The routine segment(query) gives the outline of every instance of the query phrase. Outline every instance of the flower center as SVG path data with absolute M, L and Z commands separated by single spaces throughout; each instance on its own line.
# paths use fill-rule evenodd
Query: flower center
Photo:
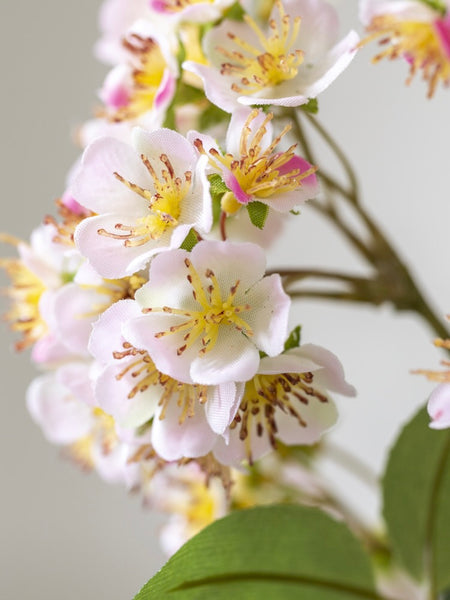
M 159 158 L 164 167 L 159 175 L 153 167 L 148 158 L 142 153 L 141 159 L 152 178 L 155 192 L 143 188 L 123 178 L 119 173 L 115 172 L 114 176 L 128 188 L 148 202 L 149 214 L 137 218 L 134 225 L 128 225 L 120 223 L 115 224 L 115 229 L 121 233 L 108 232 L 104 229 L 99 229 L 98 234 L 123 241 L 125 247 L 141 246 L 151 240 L 158 240 L 167 230 L 177 226 L 181 211 L 181 202 L 187 194 L 191 185 L 192 171 L 185 171 L 183 179 L 175 174 L 174 169 L 167 155 L 162 153 Z
M 367 29 L 370 35 L 362 41 L 360 45 L 364 45 L 374 39 L 381 38 L 379 43 L 384 46 L 383 50 L 373 58 L 373 62 L 378 62 L 384 58 L 395 59 L 400 56 L 405 58 L 410 63 L 410 74 L 406 82 L 410 83 L 418 71 L 422 70 L 424 80 L 428 82 L 428 98 L 432 97 L 440 80 L 447 84 L 450 80 L 450 56 L 440 33 L 440 24 L 444 21 L 426 22 L 403 21 L 391 15 L 382 15 L 374 17 Z
M 134 119 L 147 112 L 152 108 L 161 85 L 167 65 L 158 43 L 153 38 L 144 38 L 135 33 L 124 39 L 122 43 L 132 56 L 137 67 L 133 70 L 131 76 L 132 82 L 130 88 L 124 89 L 114 98 L 115 110 L 109 113 L 105 116 L 111 121 L 118 122 L 125 120 Z
M 296 419 L 301 427 L 308 426 L 299 409 L 299 403 L 307 406 L 312 398 L 324 403 L 328 402 L 328 398 L 312 387 L 313 375 L 310 371 L 306 373 L 285 373 L 273 375 L 257 375 L 246 384 L 243 398 L 238 411 L 230 427 L 232 429 L 239 428 L 239 438 L 246 443 L 246 452 L 249 461 L 252 465 L 251 436 L 256 432 L 257 437 L 262 437 L 266 433 L 273 448 L 276 448 L 276 435 L 278 431 L 275 412 L 277 408 Z
M 103 455 L 108 455 L 114 448 L 118 441 L 114 418 L 110 415 L 106 413 L 99 407 L 94 407 L 92 413 L 95 418 L 95 422 L 91 433 L 77 440 L 67 448 L 68 454 L 71 459 L 75 461 L 78 465 L 87 470 L 93 469 L 95 465 L 94 456 L 94 446 L 100 444 Z
M 184 261 L 188 271 L 187 279 L 192 287 L 192 293 L 194 298 L 201 307 L 199 310 L 192 310 L 173 308 L 166 306 L 159 308 L 144 308 L 143 313 L 154 312 L 165 312 L 187 318 L 181 324 L 171 326 L 169 330 L 156 333 L 155 337 L 160 338 L 175 333 L 185 332 L 183 336 L 183 343 L 177 350 L 178 357 L 189 348 L 200 338 L 201 342 L 200 356 L 205 354 L 215 346 L 221 326 L 232 326 L 248 337 L 253 336 L 253 332 L 247 322 L 241 318 L 240 314 L 251 309 L 248 304 L 240 305 L 233 305 L 240 282 L 238 279 L 231 287 L 225 300 L 223 299 L 219 283 L 213 271 L 209 268 L 205 272 L 205 276 L 209 283 L 205 287 L 200 276 L 188 258 Z
M 123 351 L 113 353 L 113 357 L 118 360 L 130 356 L 135 357 L 134 361 L 126 366 L 116 377 L 118 381 L 128 374 L 137 381 L 128 394 L 129 399 L 134 398 L 137 394 L 145 391 L 151 386 L 158 385 L 162 387 L 161 395 L 158 405 L 162 407 L 159 419 L 164 419 L 169 403 L 175 400 L 180 410 L 179 423 L 182 424 L 186 419 L 195 416 L 195 409 L 198 404 L 205 404 L 207 400 L 207 386 L 195 384 L 184 384 L 158 371 L 150 357 L 146 351 L 137 349 L 127 342 L 123 343 Z
M 277 20 L 273 18 L 268 21 L 270 30 L 267 36 L 250 16 L 246 15 L 243 18 L 256 35 L 258 41 L 255 46 L 231 32 L 227 34 L 238 49 L 232 50 L 221 47 L 216 49 L 229 60 L 221 65 L 221 75 L 239 76 L 239 83 L 235 82 L 231 85 L 232 90 L 238 93 L 251 95 L 265 88 L 275 86 L 287 80 L 293 79 L 297 75 L 299 67 L 303 61 L 303 51 L 297 49 L 291 50 L 298 36 L 301 20 L 299 16 L 292 18 L 286 14 L 281 1 L 277 1 L 275 5 L 279 14 Z
M 267 198 L 275 194 L 280 194 L 297 189 L 302 185 L 302 181 L 314 173 L 318 169 L 314 167 L 302 172 L 298 169 L 295 152 L 296 144 L 292 145 L 287 151 L 275 153 L 275 149 L 291 128 L 288 124 L 264 151 L 260 145 L 267 131 L 266 127 L 273 117 L 272 113 L 267 114 L 263 122 L 252 136 L 251 124 L 259 114 L 259 110 L 253 110 L 247 118 L 240 138 L 239 157 L 237 158 L 230 154 L 222 155 L 214 148 L 209 150 L 209 160 L 211 165 L 218 170 L 222 170 L 219 164 L 229 170 L 236 180 L 240 189 L 248 197 L 247 203 L 252 195 L 258 198 Z M 207 154 L 200 139 L 195 139 L 194 144 L 200 153 Z M 237 200 L 246 203 L 242 197 Z

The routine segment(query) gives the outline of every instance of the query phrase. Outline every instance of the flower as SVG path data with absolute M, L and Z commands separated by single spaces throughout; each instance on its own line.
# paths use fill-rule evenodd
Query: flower
M 318 441 L 323 433 L 331 428 L 337 420 L 337 409 L 328 394 L 328 390 L 349 396 L 355 395 L 355 389 L 345 381 L 342 367 L 336 356 L 322 347 L 311 344 L 306 344 L 272 358 L 268 357 L 262 358 L 257 373 L 246 385 L 240 406 L 230 427 L 229 441 L 218 440 L 213 453 L 221 463 L 238 466 L 245 458 L 252 463 L 276 447 L 276 439 L 288 445 L 312 444 Z
M 0 267 L 4 268 L 10 277 L 13 284 L 5 291 L 12 301 L 12 306 L 6 317 L 11 323 L 11 328 L 21 333 L 23 338 L 15 344 L 18 351 L 34 346 L 33 352 L 36 359 L 40 353 L 40 347 L 48 346 L 49 338 L 49 309 L 54 295 L 58 289 L 73 278 L 82 260 L 79 254 L 75 249 L 60 242 L 58 230 L 51 223 L 37 227 L 31 234 L 30 245 L 9 236 L 1 236 L 0 240 L 16 246 L 19 258 L 0 259 Z
M 178 67 L 169 42 L 166 36 L 153 25 L 145 20 L 140 20 L 131 27 L 123 39 L 123 43 L 126 53 L 124 60 L 115 67 L 108 75 L 100 92 L 100 96 L 106 107 L 103 116 L 109 121 L 116 123 L 126 120 L 130 120 L 151 130 L 161 125 L 165 114 L 165 110 L 172 100 L 178 75 Z
M 274 140 L 271 124 L 273 114 L 241 107 L 232 114 L 227 134 L 226 146 L 227 154 L 222 154 L 213 139 L 209 136 L 191 132 L 189 136 L 200 153 L 207 156 L 212 170 L 221 174 L 227 187 L 231 190 L 222 204 L 223 209 L 231 213 L 252 201 L 260 201 L 279 212 L 288 212 L 296 206 L 317 195 L 318 185 L 315 168 L 295 153 L 295 143 L 285 151 L 275 150 L 290 129 L 288 125 Z
M 82 254 L 86 256 L 96 271 L 105 278 L 115 278 L 130 275 L 142 269 L 153 254 L 180 246 L 193 226 L 202 233 L 209 231 L 212 224 L 212 211 L 208 183 L 204 170 L 206 158 L 198 159 L 194 149 L 184 137 L 170 129 L 159 129 L 150 133 L 136 127 L 133 131 L 133 147 L 113 138 L 99 138 L 85 150 L 81 166 L 72 185 L 72 192 L 77 201 L 98 215 L 82 220 L 75 233 L 75 241 Z
M 351 32 L 337 44 L 338 25 L 336 11 L 322 0 L 277 0 L 266 25 L 261 27 L 248 15 L 244 15 L 244 22 L 225 20 L 217 27 L 210 30 L 204 37 L 204 51 L 211 64 L 207 66 L 188 61 L 182 64 L 183 68 L 199 75 L 203 80 L 206 95 L 211 102 L 228 112 L 233 112 L 238 103 L 247 105 L 264 104 L 287 106 L 298 106 L 317 96 L 346 68 L 353 58 L 359 39 L 355 32 Z
M 446 85 L 450 85 L 450 14 L 448 1 L 442 4 L 444 10 L 433 9 L 420 0 L 394 0 L 390 1 L 370 0 L 362 0 L 360 7 L 360 17 L 369 35 L 360 44 L 365 44 L 375 39 L 379 39 L 383 49 L 373 58 L 373 62 L 377 62 L 384 58 L 393 59 L 402 57 L 410 64 L 410 73 L 406 83 L 410 83 L 418 71 L 422 71 L 423 77 L 428 84 L 428 98 L 433 97 L 439 81 Z
M 234 244 L 227 242 L 201 241 L 189 253 L 183 250 L 174 250 L 158 255 L 151 263 L 149 281 L 137 292 L 135 297 L 144 315 L 129 321 L 125 327 L 124 335 L 134 347 L 146 349 L 159 370 L 179 381 L 204 385 L 216 385 L 232 381 L 246 381 L 254 375 L 258 367 L 260 350 L 272 356 L 281 351 L 286 333 L 290 300 L 282 289 L 280 276 L 276 275 L 264 277 L 265 257 L 262 249 L 252 244 Z
M 89 346 L 91 353 L 100 366 L 94 379 L 94 390 L 97 403 L 103 410 L 112 415 L 119 426 L 125 429 L 147 427 L 152 419 L 150 440 L 155 451 L 165 460 L 172 461 L 187 457 L 199 457 L 208 453 L 214 445 L 218 435 L 222 435 L 232 420 L 240 401 L 239 391 L 233 381 L 215 386 L 182 383 L 160 372 L 146 350 L 134 347 L 123 334 L 128 322 L 142 314 L 138 303 L 131 300 L 123 300 L 110 307 L 94 324 Z

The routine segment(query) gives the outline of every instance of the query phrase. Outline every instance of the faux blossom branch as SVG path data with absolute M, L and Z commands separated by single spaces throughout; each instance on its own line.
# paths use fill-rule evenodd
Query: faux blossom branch
M 316 269 L 274 269 L 270 272 L 279 273 L 283 278 L 286 291 L 293 298 L 312 298 L 373 304 L 377 306 L 389 301 L 398 311 L 411 311 L 417 313 L 438 336 L 447 337 L 448 331 L 444 323 L 437 315 L 421 291 L 408 268 L 391 243 L 362 205 L 357 178 L 349 160 L 336 142 L 313 115 L 294 109 L 283 109 L 281 119 L 289 118 L 293 125 L 301 147 L 307 160 L 312 164 L 321 164 L 314 152 L 311 141 L 304 126 L 304 118 L 309 123 L 335 154 L 347 176 L 348 187 L 343 186 L 331 175 L 319 169 L 318 174 L 322 184 L 322 200 L 310 201 L 310 205 L 334 226 L 371 268 L 374 274 L 368 277 L 361 277 L 345 273 Z M 347 204 L 354 212 L 367 232 L 365 238 L 353 230 L 348 220 L 342 217 L 339 208 L 341 202 Z M 305 287 L 298 289 L 296 284 L 308 279 L 317 279 L 344 284 L 337 289 L 326 290 Z

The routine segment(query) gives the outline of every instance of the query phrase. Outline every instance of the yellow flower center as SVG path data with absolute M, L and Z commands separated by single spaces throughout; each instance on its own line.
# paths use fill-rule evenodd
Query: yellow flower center
M 299 33 L 301 18 L 297 16 L 293 18 L 286 14 L 281 1 L 277 1 L 275 5 L 279 14 L 278 22 L 273 18 L 269 20 L 270 31 L 267 36 L 250 16 L 245 15 L 244 19 L 256 35 L 258 42 L 255 46 L 231 32 L 227 35 L 237 47 L 234 51 L 219 46 L 218 51 L 228 60 L 221 65 L 221 74 L 230 76 L 238 76 L 240 83 L 234 82 L 231 87 L 235 92 L 246 95 L 250 95 L 266 88 L 275 86 L 285 81 L 295 78 L 303 61 L 303 51 L 293 48 Z
M 442 45 L 433 22 L 403 21 L 392 15 L 381 15 L 374 17 L 367 29 L 370 35 L 359 44 L 363 45 L 375 39 L 379 39 L 384 49 L 372 59 L 374 63 L 378 62 L 384 58 L 393 59 L 400 57 L 406 58 L 410 64 L 410 74 L 406 82 L 410 83 L 418 71 L 422 70 L 424 80 L 428 82 L 428 97 L 432 98 L 439 80 L 447 84 L 450 80 L 450 59 Z
M 184 332 L 183 343 L 177 350 L 178 357 L 201 337 L 201 348 L 199 352 L 200 357 L 213 349 L 217 340 L 220 328 L 224 326 L 231 326 L 249 337 L 253 336 L 253 332 L 247 322 L 241 318 L 240 314 L 251 309 L 250 305 L 233 305 L 240 282 L 239 280 L 231 287 L 225 300 L 223 299 L 219 283 L 212 269 L 206 269 L 205 276 L 210 283 L 205 287 L 200 276 L 188 258 L 184 261 L 188 272 L 187 279 L 191 285 L 193 297 L 201 307 L 199 310 L 178 309 L 165 306 L 161 308 L 144 308 L 143 313 L 156 312 L 163 312 L 181 316 L 187 318 L 181 324 L 171 326 L 169 330 L 156 333 L 155 337 L 160 338 L 171 334 Z
M 74 461 L 82 468 L 88 470 L 92 469 L 95 465 L 93 452 L 95 444 L 100 444 L 103 454 L 107 455 L 113 450 L 118 441 L 114 418 L 110 415 L 106 413 L 99 407 L 95 407 L 92 411 L 95 421 L 92 431 L 87 435 L 77 440 L 67 448 L 69 457 Z
M 313 174 L 318 168 L 313 167 L 301 173 L 299 169 L 286 167 L 295 156 L 296 144 L 292 145 L 287 151 L 275 153 L 275 149 L 292 126 L 287 125 L 264 151 L 260 145 L 267 130 L 267 126 L 273 117 L 272 113 L 267 114 L 264 120 L 252 137 L 251 123 L 259 116 L 259 110 L 253 110 L 247 118 L 241 135 L 239 148 L 240 156 L 235 158 L 232 154 L 221 155 L 215 148 L 209 149 L 209 162 L 215 169 L 222 170 L 221 165 L 232 173 L 244 193 L 257 198 L 268 198 L 273 195 L 295 190 L 301 186 L 303 180 Z M 200 153 L 207 154 L 201 141 L 198 139 L 193 142 Z M 231 210 L 226 212 L 234 212 L 231 204 Z M 285 173 L 280 172 L 284 167 Z
M 163 387 L 158 405 L 162 407 L 159 419 L 164 419 L 169 403 L 175 400 L 180 410 L 179 423 L 182 424 L 186 418 L 194 417 L 197 404 L 205 404 L 207 400 L 207 386 L 195 384 L 184 384 L 158 371 L 150 357 L 146 351 L 136 349 L 126 341 L 123 345 L 124 351 L 112 353 L 115 359 L 121 359 L 130 356 L 135 357 L 134 361 L 129 364 L 115 377 L 118 381 L 128 374 L 137 381 L 128 394 L 129 399 L 134 398 L 137 394 L 146 391 L 150 386 L 159 385 Z
M 255 432 L 258 437 L 262 437 L 266 433 L 272 446 L 276 448 L 276 435 L 278 430 L 275 416 L 275 412 L 277 408 L 296 419 L 301 427 L 308 426 L 298 407 L 299 402 L 305 405 L 309 404 L 310 399 L 316 399 L 321 402 L 328 402 L 328 398 L 312 387 L 313 375 L 310 371 L 305 373 L 286 373 L 271 375 L 256 375 L 253 379 L 246 383 L 243 399 L 234 420 L 230 425 L 230 429 L 239 428 L 239 438 L 246 443 L 246 452 L 248 460 L 252 465 L 251 437 Z
M 108 232 L 104 229 L 99 229 L 98 234 L 123 241 L 125 247 L 133 247 L 142 245 L 151 240 L 158 240 L 167 230 L 177 226 L 181 211 L 181 203 L 189 191 L 191 185 L 192 175 L 191 171 L 186 171 L 183 179 L 175 174 L 173 167 L 167 155 L 161 153 L 160 160 L 164 166 L 159 176 L 147 157 L 142 154 L 141 159 L 153 180 L 154 192 L 143 188 L 125 179 L 115 171 L 114 176 L 123 184 L 148 202 L 149 214 L 138 218 L 133 226 L 119 223 L 115 224 L 115 229 L 121 233 Z

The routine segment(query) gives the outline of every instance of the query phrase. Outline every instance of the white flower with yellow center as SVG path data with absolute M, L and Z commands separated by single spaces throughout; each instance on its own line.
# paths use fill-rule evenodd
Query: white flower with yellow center
M 204 456 L 213 448 L 218 436 L 223 434 L 235 415 L 240 399 L 237 386 L 232 382 L 216 386 L 183 383 L 159 372 L 147 351 L 135 347 L 124 337 L 123 332 L 129 320 L 139 318 L 142 314 L 139 305 L 131 300 L 123 300 L 110 307 L 93 326 L 89 348 L 100 367 L 95 377 L 94 388 L 97 403 L 103 410 L 112 415 L 121 428 L 121 435 L 144 426 L 154 449 L 160 457 L 168 461 Z
M 241 206 L 253 201 L 259 201 L 279 212 L 287 212 L 307 200 L 316 196 L 318 192 L 318 182 L 315 174 L 316 168 L 295 153 L 295 144 L 283 151 L 277 148 L 291 127 L 286 127 L 278 136 L 274 137 L 271 122 L 273 114 L 241 107 L 232 114 L 227 134 L 225 154 L 221 153 L 215 141 L 209 136 L 190 132 L 189 136 L 200 153 L 208 157 L 210 167 L 215 173 L 220 173 L 225 183 L 230 190 L 222 201 L 222 208 L 229 213 L 236 212 Z
M 432 97 L 439 83 L 450 85 L 450 2 L 445 0 L 427 3 L 419 0 L 363 0 L 360 5 L 360 17 L 369 35 L 363 40 L 362 45 L 378 38 L 382 50 L 374 57 L 373 62 L 377 62 L 385 58 L 392 59 L 403 58 L 410 64 L 410 74 L 406 83 L 409 84 L 417 73 L 421 71 L 424 79 L 428 84 L 428 97 Z M 432 3 L 437 8 L 431 8 Z
M 210 63 L 210 67 L 187 60 L 183 65 L 184 69 L 194 72 L 202 78 L 208 99 L 227 112 L 232 112 L 238 103 L 247 105 L 262 104 L 289 106 L 298 106 L 317 96 L 346 68 L 354 56 L 359 37 L 353 31 L 337 44 L 338 26 L 336 11 L 323 0 L 277 0 L 265 26 L 258 25 L 249 15 L 245 15 L 244 22 L 226 20 L 206 34 L 204 40 L 204 52 Z
M 79 170 L 73 182 L 72 192 L 78 203 L 98 214 L 82 221 L 75 233 L 75 241 L 81 253 L 88 258 L 95 270 L 105 278 L 117 278 L 132 274 L 142 269 L 152 256 L 161 251 L 179 247 L 192 227 L 202 233 L 208 232 L 212 224 L 212 212 L 208 181 L 205 174 L 205 157 L 198 158 L 192 146 L 183 136 L 169 129 L 159 129 L 150 133 L 135 127 L 132 138 L 133 146 L 111 138 L 104 138 L 94 141 L 86 150 Z
M 328 390 L 349 396 L 356 394 L 354 388 L 345 381 L 343 369 L 336 356 L 323 348 L 310 344 L 306 344 L 272 358 L 268 357 L 262 358 L 257 374 L 246 384 L 240 406 L 230 427 L 228 440 L 219 439 L 213 453 L 219 461 L 225 464 L 238 466 L 243 460 L 253 462 L 276 447 L 277 440 L 289 445 L 309 445 L 317 442 L 323 434 L 334 425 L 337 419 L 337 409 L 329 396 Z
M 216 385 L 232 381 L 247 381 L 257 372 L 260 349 L 272 357 L 282 350 L 286 333 L 290 300 L 283 290 L 280 277 L 276 275 L 265 277 L 265 255 L 261 248 L 252 244 L 238 244 L 202 241 L 195 246 L 191 253 L 181 250 L 175 250 L 158 255 L 151 263 L 149 281 L 134 296 L 145 315 L 126 323 L 123 336 L 135 347 L 146 350 L 160 371 L 179 381 L 204 385 Z

